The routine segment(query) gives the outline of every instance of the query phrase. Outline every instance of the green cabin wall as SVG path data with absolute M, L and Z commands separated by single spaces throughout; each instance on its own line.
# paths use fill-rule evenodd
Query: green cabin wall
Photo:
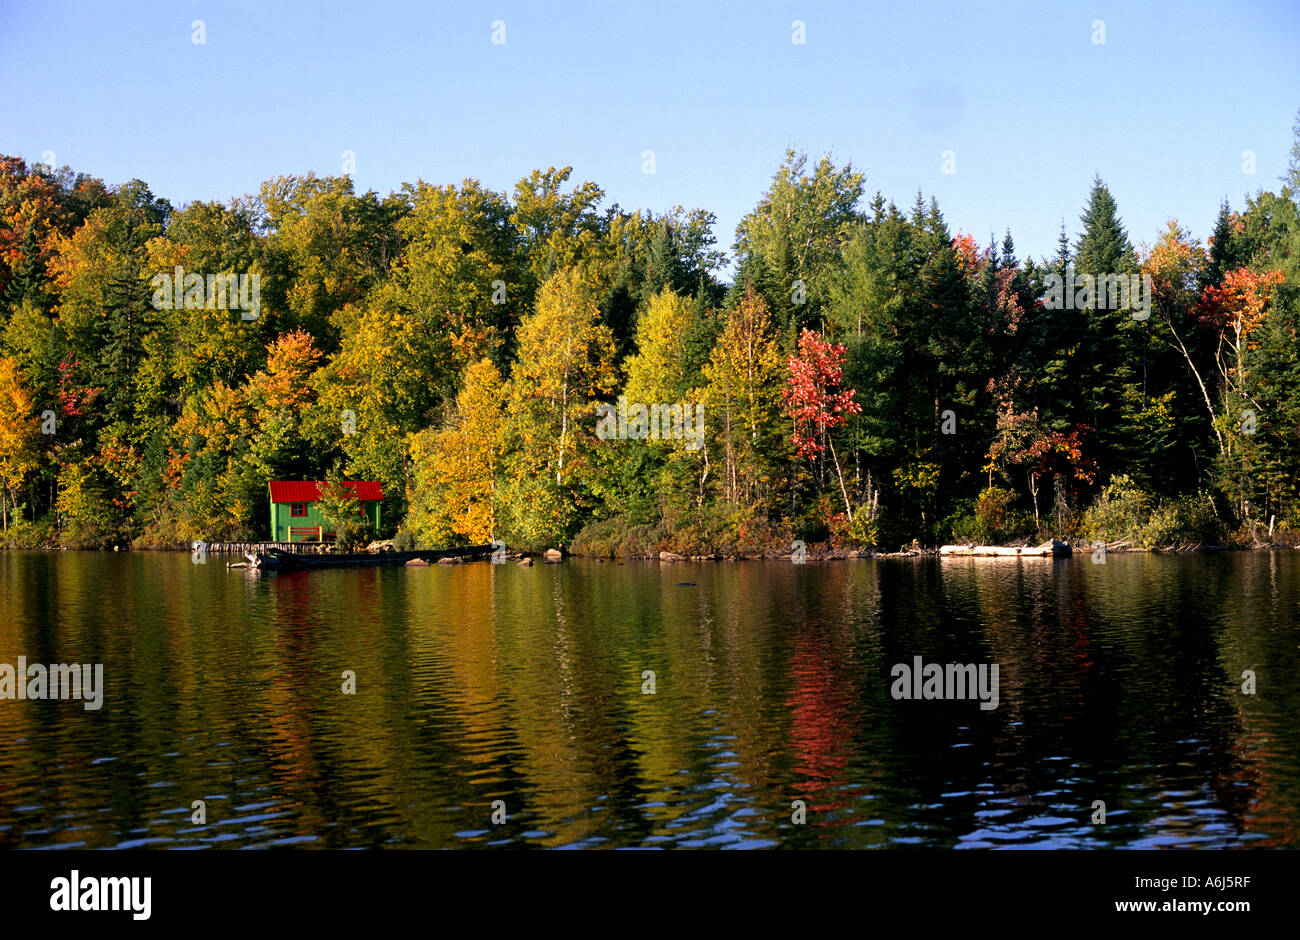
M 318 501 L 307 502 L 307 516 L 290 516 L 291 504 L 287 502 L 279 503 L 272 501 L 270 505 L 271 513 L 271 540 L 279 542 L 292 541 L 289 531 L 290 527 L 323 527 L 326 532 L 332 531 L 332 527 L 320 514 Z M 380 531 L 381 519 L 381 501 L 367 501 L 362 504 L 365 515 L 372 524 L 376 532 Z M 305 539 L 299 535 L 298 541 L 315 541 L 314 535 Z

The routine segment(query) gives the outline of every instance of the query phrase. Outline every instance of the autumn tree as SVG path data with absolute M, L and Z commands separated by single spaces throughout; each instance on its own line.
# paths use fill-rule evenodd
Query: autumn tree
M 829 343 L 812 330 L 804 329 L 800 336 L 798 354 L 787 359 L 788 383 L 783 395 L 787 411 L 794 423 L 793 441 L 798 456 L 815 460 L 829 448 L 849 523 L 853 522 L 853 508 L 844 481 L 843 474 L 831 431 L 843 425 L 849 416 L 860 413 L 862 407 L 853 400 L 855 389 L 841 388 L 845 347 L 841 344 Z
M 412 469 L 408 490 L 409 510 L 405 526 L 422 544 L 435 546 L 463 542 L 483 544 L 498 534 L 497 481 L 501 468 L 505 386 L 499 371 L 489 359 L 482 359 L 469 366 L 454 409 L 443 428 L 429 427 L 407 438 Z
M 37 467 L 39 458 L 39 421 L 33 411 L 32 401 L 14 360 L 0 357 L 0 525 L 6 533 L 8 529 L 10 508 L 18 506 L 17 492 L 31 472 Z
M 250 456 L 268 480 L 312 475 L 316 468 L 311 445 L 303 428 L 318 394 L 311 381 L 322 356 L 310 334 L 300 329 L 281 335 L 266 346 L 266 364 L 248 379 L 248 399 L 256 432 L 251 443 Z
M 605 193 L 595 182 L 585 181 L 565 192 L 564 187 L 572 173 L 572 167 L 551 167 L 544 171 L 535 170 L 516 183 L 510 221 L 528 264 L 520 298 L 527 307 L 533 306 L 535 292 L 552 276 L 589 258 L 609 232 L 609 221 L 597 211 Z
M 400 262 L 394 269 L 391 288 L 385 290 L 384 303 L 401 305 L 420 320 L 425 331 L 449 337 L 446 371 L 439 378 L 449 385 L 462 375 L 467 365 L 486 355 L 499 365 L 505 361 L 510 339 L 528 300 L 520 257 L 516 250 L 519 234 L 510 223 L 510 208 L 505 197 L 482 186 L 477 180 L 467 179 L 458 186 L 435 186 L 423 182 L 404 188 L 411 210 L 397 224 L 404 243 Z
M 773 491 L 780 445 L 781 395 L 784 368 L 767 304 L 751 284 L 739 302 L 728 311 L 723 329 L 703 374 L 707 382 L 705 396 L 711 421 L 716 422 L 716 436 L 724 463 L 721 481 L 724 499 L 734 506 L 752 510 L 760 507 Z
M 1250 478 L 1257 462 L 1258 442 L 1254 438 L 1269 417 L 1259 397 L 1260 377 L 1254 371 L 1254 354 L 1259 346 L 1257 335 L 1265 325 L 1271 292 L 1285 279 L 1280 270 L 1257 272 L 1245 267 L 1225 273 L 1222 285 L 1206 287 L 1196 308 L 1197 319 L 1216 338 L 1215 365 L 1221 385 L 1222 411 L 1216 419 L 1216 429 L 1222 446 L 1221 459 L 1229 488 L 1237 503 L 1243 521 L 1253 522 L 1255 509 L 1250 493 L 1256 488 Z
M 257 203 L 268 233 L 262 263 L 268 281 L 263 304 L 282 315 L 279 330 L 301 327 L 311 333 L 325 352 L 333 352 L 342 328 L 334 319 L 335 312 L 361 303 L 370 289 L 378 285 L 400 256 L 400 238 L 396 226 L 409 209 L 406 194 L 395 194 L 381 200 L 373 191 L 357 197 L 350 177 L 318 177 L 310 173 L 303 176 L 280 176 L 263 184 Z
M 135 377 L 143 359 L 146 336 L 156 327 L 156 312 L 151 308 L 147 275 L 146 243 L 159 234 L 171 208 L 165 200 L 157 199 L 143 182 L 133 181 L 117 189 L 111 206 L 95 210 L 72 236 L 57 239 L 58 256 L 50 262 L 59 296 L 59 320 L 77 357 L 96 370 L 105 393 L 100 402 L 104 420 L 128 421 L 134 411 Z
M 601 320 L 595 291 L 588 275 L 581 269 L 564 268 L 551 276 L 538 292 L 536 307 L 519 328 L 519 353 L 509 383 L 505 447 L 511 456 L 506 465 L 502 506 L 515 541 L 530 544 L 564 541 L 572 532 L 583 510 L 588 509 L 590 454 L 594 436 L 594 402 L 608 397 L 614 387 L 613 336 Z
M 697 342 L 700 333 L 710 328 L 703 320 L 707 315 L 697 303 L 666 288 L 651 297 L 636 327 L 636 351 L 625 363 L 628 378 L 623 392 L 630 406 L 656 404 L 680 406 L 683 413 L 683 437 L 675 440 L 663 435 L 659 440 L 607 445 L 599 452 L 604 470 L 597 481 L 598 491 L 604 500 L 627 511 L 642 521 L 649 521 L 653 508 L 675 512 L 702 507 L 711 470 L 707 417 L 703 418 L 705 430 L 703 440 L 692 442 L 686 438 L 697 405 L 702 406 L 703 368 L 711 351 L 711 345 Z

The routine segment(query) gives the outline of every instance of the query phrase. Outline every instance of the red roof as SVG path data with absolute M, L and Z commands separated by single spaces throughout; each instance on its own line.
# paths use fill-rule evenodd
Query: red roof
M 270 481 L 269 485 L 271 501 L 277 503 L 308 502 L 317 501 L 321 498 L 319 488 L 326 485 L 325 481 Z M 377 481 L 343 481 L 344 485 L 350 489 L 356 497 L 362 501 L 377 501 L 382 500 L 381 484 Z

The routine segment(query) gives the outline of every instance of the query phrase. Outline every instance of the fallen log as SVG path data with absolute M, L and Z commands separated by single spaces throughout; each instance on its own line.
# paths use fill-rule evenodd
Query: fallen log
M 945 545 L 940 547 L 939 552 L 940 556 L 973 557 L 1063 557 L 1071 555 L 1073 551 L 1068 543 L 1058 540 L 1052 540 L 1036 546 L 989 546 L 969 544 L 965 545 Z

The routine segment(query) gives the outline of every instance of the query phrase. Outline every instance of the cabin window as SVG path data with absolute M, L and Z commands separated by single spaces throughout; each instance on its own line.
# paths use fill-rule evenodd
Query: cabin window
M 296 503 L 291 503 L 290 514 L 294 517 L 307 516 L 307 504 L 304 502 L 298 502 Z

